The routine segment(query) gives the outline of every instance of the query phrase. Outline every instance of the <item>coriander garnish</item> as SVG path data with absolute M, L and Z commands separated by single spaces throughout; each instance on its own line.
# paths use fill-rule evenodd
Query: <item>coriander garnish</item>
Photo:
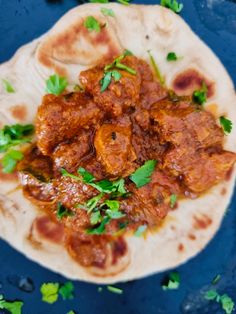
M 202 83 L 202 88 L 198 90 L 194 91 L 193 96 L 193 101 L 198 104 L 201 105 L 205 104 L 207 100 L 207 93 L 208 91 L 207 86 L 205 82 Z
M 184 6 L 182 3 L 178 3 L 178 1 L 176 0 L 161 0 L 161 6 L 162 6 L 166 7 L 170 9 L 174 12 L 176 13 L 180 13 L 182 10 Z
M 5 79 L 2 79 L 2 81 L 4 88 L 7 93 L 15 93 L 15 90 L 11 83 Z
M 112 71 L 105 72 L 103 77 L 100 82 L 101 86 L 101 92 L 103 92 L 107 89 L 111 82 L 112 78 L 113 78 L 115 82 L 119 81 L 121 77 L 120 71 L 119 73 L 117 70 L 114 70 Z
M 68 85 L 68 83 L 67 79 L 56 74 L 50 76 L 48 80 L 46 82 L 46 92 L 49 94 L 53 94 L 58 96 L 59 95 L 63 92 Z
M 180 282 L 180 276 L 178 272 L 171 272 L 169 275 L 166 283 L 162 285 L 162 289 L 165 290 L 174 290 L 179 288 Z
M 23 303 L 22 301 L 6 301 L 3 296 L 4 295 L 0 295 L 0 309 L 9 311 L 10 313 L 15 314 L 20 314 L 22 313 L 22 309 Z
M 41 285 L 40 291 L 42 295 L 42 301 L 46 302 L 47 303 L 51 304 L 55 303 L 58 299 L 59 283 L 55 283 L 49 282 L 51 283 L 45 283 Z
M 223 129 L 225 134 L 227 134 L 231 133 L 233 125 L 231 120 L 228 119 L 223 116 L 221 116 L 220 119 L 220 123 Z
M 9 150 L 4 156 L 1 161 L 2 167 L 3 174 L 4 173 L 12 173 L 16 166 L 18 161 L 22 160 L 24 156 L 22 152 L 17 150 Z
M 220 281 L 221 277 L 221 275 L 217 274 L 219 275 L 216 275 L 213 279 L 211 283 L 214 285 L 215 285 Z
M 107 286 L 107 290 L 113 293 L 119 294 L 123 294 L 123 290 L 119 288 L 112 286 L 108 285 L 110 286 Z
M 101 8 L 101 11 L 103 15 L 108 16 L 114 17 L 115 15 L 114 11 L 111 9 L 105 8 Z
M 180 57 L 178 57 L 175 52 L 169 52 L 166 57 L 167 61 L 171 62 L 172 61 L 176 61 L 182 58 Z
M 57 217 L 60 221 L 61 220 L 65 217 L 73 216 L 75 214 L 70 210 L 68 209 L 60 203 L 58 203 L 57 206 Z
M 84 25 L 88 30 L 89 32 L 96 31 L 98 33 L 100 32 L 101 28 L 100 24 L 93 16 L 89 16 L 85 19 L 84 24 Z
M 175 205 L 177 201 L 177 195 L 176 194 L 172 194 L 170 197 L 170 207 L 173 208 L 174 208 Z
M 143 235 L 147 228 L 147 225 L 142 225 L 138 227 L 134 233 L 134 236 L 139 237 L 141 237 Z
M 61 296 L 63 300 L 70 300 L 74 298 L 74 286 L 72 282 L 69 281 L 65 283 L 66 284 L 61 285 L 58 291 Z
M 151 176 L 154 171 L 157 161 L 155 160 L 149 160 L 144 163 L 144 165 L 137 169 L 130 177 L 131 181 L 133 181 L 138 188 L 139 188 L 147 184 L 151 181 Z
M 148 51 L 149 56 L 151 64 L 154 70 L 154 72 L 156 76 L 159 80 L 162 86 L 166 85 L 165 84 L 165 80 L 160 71 L 155 61 L 155 60 L 150 51 Z
M 225 312 L 226 314 L 230 314 L 232 313 L 234 309 L 234 305 L 235 305 L 233 300 L 226 294 L 221 295 L 215 290 L 210 290 L 205 293 L 204 298 L 211 301 L 216 301 L 217 303 L 221 303 L 222 308 Z
M 118 0 L 116 1 L 124 5 L 128 5 L 131 3 L 128 3 L 132 0 Z

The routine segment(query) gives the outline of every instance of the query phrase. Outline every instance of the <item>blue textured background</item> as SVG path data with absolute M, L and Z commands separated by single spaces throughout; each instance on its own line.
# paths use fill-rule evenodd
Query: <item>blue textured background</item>
M 98 293 L 97 286 L 79 282 L 75 282 L 76 291 L 74 301 L 59 301 L 53 305 L 49 305 L 41 301 L 39 289 L 42 282 L 54 281 L 65 282 L 66 279 L 31 262 L 0 240 L 0 294 L 3 293 L 7 299 L 20 299 L 24 300 L 23 314 L 64 314 L 73 309 L 78 314 L 176 314 L 181 313 L 186 314 L 223 313 L 219 306 L 213 302 L 207 302 L 202 296 L 205 290 L 210 288 L 211 281 L 217 274 L 221 274 L 222 278 L 219 283 L 215 286 L 220 293 L 228 293 L 236 302 L 236 193 L 229 210 L 226 215 L 220 230 L 208 247 L 195 258 L 177 269 L 181 276 L 181 285 L 179 290 L 163 292 L 160 285 L 165 273 L 139 280 L 116 285 L 124 289 L 123 295 L 118 295 L 107 292 Z M 40 35 L 50 28 L 66 11 L 80 2 L 73 0 L 50 1 L 40 0 L 0 0 L 0 62 L 5 61 L 11 57 L 18 47 Z M 197 34 L 214 50 L 228 70 L 236 86 L 236 0 L 181 0 L 184 4 L 183 17 Z M 31 293 L 23 292 L 8 282 L 11 275 L 17 275 L 31 278 L 35 285 L 35 291 Z M 143 3 L 143 1 L 136 1 L 136 3 Z M 148 1 L 147 3 L 154 3 L 154 1 Z

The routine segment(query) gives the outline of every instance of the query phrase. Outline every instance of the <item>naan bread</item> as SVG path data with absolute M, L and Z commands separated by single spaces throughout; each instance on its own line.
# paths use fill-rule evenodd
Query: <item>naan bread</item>
M 46 34 L 20 49 L 10 61 L 0 66 L 0 77 L 9 80 L 16 89 L 16 94 L 7 94 L 1 86 L 0 95 L 0 119 L 1 125 L 17 123 L 34 123 L 37 108 L 45 91 L 45 80 L 54 72 L 67 77 L 72 86 L 78 82 L 78 76 L 81 71 L 95 65 L 105 58 L 118 55 L 128 48 L 137 56 L 149 62 L 148 50 L 150 50 L 164 76 L 168 87 L 174 89 L 177 94 L 190 94 L 201 85 L 203 79 L 210 84 L 210 96 L 206 105 L 207 109 L 213 112 L 216 117 L 227 116 L 236 125 L 236 99 L 233 85 L 226 71 L 218 59 L 208 47 L 197 37 L 180 17 L 169 10 L 160 6 L 138 5 L 125 6 L 113 3 L 114 4 L 84 4 L 70 11 Z M 15 175 L 0 175 L 0 236 L 31 259 L 70 278 L 100 283 L 110 283 L 138 278 L 179 265 L 195 255 L 205 247 L 219 228 L 233 192 L 235 176 L 235 170 L 229 179 L 216 186 L 196 200 L 184 200 L 179 202 L 178 209 L 170 213 L 157 232 L 148 234 L 146 238 L 127 237 L 128 253 L 117 266 L 99 272 L 94 269 L 83 268 L 72 259 L 63 247 L 63 228 L 53 223 L 39 211 L 23 195 Z M 92 15 L 105 26 L 100 33 L 88 31 L 83 25 L 85 18 Z M 232 132 L 225 139 L 225 148 L 236 152 L 236 126 Z M 166 56 L 172 50 L 183 59 L 174 62 L 166 62 Z M 115 17 L 105 16 L 99 11 L 103 7 L 113 9 Z

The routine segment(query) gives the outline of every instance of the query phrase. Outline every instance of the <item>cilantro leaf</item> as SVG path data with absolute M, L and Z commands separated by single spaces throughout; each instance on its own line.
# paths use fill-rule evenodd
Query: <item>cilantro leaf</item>
M 102 217 L 100 211 L 96 211 L 92 213 L 90 217 L 90 223 L 93 225 L 95 225 L 101 222 L 102 221 Z
M 47 303 L 51 304 L 55 303 L 58 299 L 59 284 L 58 283 L 54 283 L 51 282 L 47 283 L 43 283 L 41 286 L 40 291 L 42 295 L 42 301 L 46 302 Z
M 101 8 L 101 11 L 103 15 L 108 16 L 114 17 L 115 15 L 114 11 L 111 9 L 105 8 Z
M 115 82 L 119 81 L 120 77 L 121 79 L 121 75 L 118 71 L 114 70 L 112 71 L 105 72 L 103 77 L 100 82 L 101 86 L 101 92 L 103 92 L 107 89 L 111 82 L 111 81 L 113 77 Z
M 66 314 L 75 314 L 75 312 L 71 310 L 72 311 L 70 311 Z
M 160 82 L 163 87 L 165 84 L 165 80 L 160 71 L 158 66 L 155 61 L 155 60 L 150 51 L 148 51 L 149 56 L 151 64 L 154 70 L 154 72 L 156 76 Z
M 115 66 L 120 69 L 123 70 L 124 70 L 133 75 L 136 75 L 137 72 L 135 72 L 137 71 L 121 63 L 116 63 L 116 64 Z
M 20 314 L 22 313 L 22 309 L 23 303 L 22 301 L 8 301 L 4 300 L 3 295 L 0 295 L 0 309 L 6 309 L 8 311 L 12 314 Z
M 9 93 L 15 93 L 15 89 L 14 88 L 9 81 L 8 81 L 4 79 L 2 79 L 2 82 L 6 92 Z
M 95 179 L 93 175 L 84 169 L 85 168 L 80 167 L 78 170 L 78 172 L 82 177 L 83 181 L 86 183 L 91 183 Z
M 225 312 L 227 314 L 231 314 L 233 312 L 235 303 L 234 302 L 227 294 L 225 294 L 221 296 L 220 300 L 222 307 L 222 308 Z
M 174 290 L 179 288 L 180 282 L 180 277 L 179 273 L 175 272 L 171 272 L 168 277 L 168 279 L 167 283 L 162 285 L 162 289 L 165 290 Z
M 176 61 L 180 59 L 180 57 L 177 57 L 176 53 L 174 52 L 169 52 L 166 57 L 167 61 L 171 62 L 172 61 Z
M 119 201 L 115 200 L 107 200 L 103 203 L 109 208 L 105 210 L 106 215 L 107 215 L 112 219 L 119 219 L 125 217 L 125 214 L 120 211 L 119 212 L 120 205 Z
M 134 236 L 139 237 L 141 237 L 146 230 L 147 229 L 147 225 L 142 225 L 138 227 L 134 233 Z
M 147 184 L 151 181 L 151 176 L 154 171 L 157 161 L 155 160 L 148 160 L 150 161 L 146 161 L 144 165 L 137 169 L 130 177 L 131 181 L 133 181 L 138 188 L 139 188 Z
M 61 220 L 65 217 L 72 216 L 75 214 L 70 210 L 68 209 L 59 202 L 57 205 L 57 217 L 60 221 Z
M 94 228 L 87 229 L 87 234 L 95 235 L 99 235 L 104 233 L 106 224 L 108 224 L 110 222 L 110 218 L 108 217 L 104 217 L 103 221 L 101 223 L 98 227 Z
M 5 173 L 12 173 L 14 170 L 16 166 L 18 161 L 22 160 L 24 156 L 22 152 L 15 150 L 9 150 L 4 156 L 1 161 L 2 167 L 2 171 Z
M 59 293 L 61 296 L 63 300 L 69 300 L 74 298 L 74 287 L 73 283 L 69 281 L 62 285 L 59 289 Z
M 100 32 L 101 28 L 100 24 L 93 16 L 89 16 L 85 19 L 84 24 L 84 25 L 88 30 L 89 32 L 96 31 L 98 33 Z
M 124 5 L 128 5 L 131 3 L 128 3 L 132 0 L 117 0 L 118 2 Z
M 211 283 L 214 285 L 215 285 L 220 281 L 221 277 L 221 275 L 217 274 L 219 275 L 216 275 L 213 279 Z
M 202 83 L 202 88 L 198 90 L 194 91 L 193 96 L 193 101 L 198 104 L 203 105 L 205 102 L 206 104 L 207 98 L 207 93 L 208 91 L 207 86 L 205 82 Z
M 219 303 L 220 301 L 223 310 L 224 310 L 226 314 L 230 314 L 232 313 L 234 309 L 234 305 L 235 305 L 233 300 L 226 294 L 221 295 L 215 290 L 210 290 L 205 293 L 204 298 L 211 301 L 215 301 Z
M 46 92 L 49 94 L 53 94 L 58 96 L 59 95 L 63 92 L 68 85 L 68 82 L 66 78 L 58 76 L 59 75 L 55 74 L 51 76 L 50 76 L 48 80 L 46 82 Z
M 88 212 L 89 214 L 92 210 L 93 212 L 94 207 L 95 209 L 97 205 L 99 201 L 100 201 L 104 194 L 102 193 L 99 194 L 92 198 L 87 201 L 85 205 L 85 208 Z
M 110 286 L 107 286 L 107 290 L 113 293 L 119 294 L 123 294 L 123 290 L 119 288 L 112 286 L 108 285 Z
M 184 6 L 182 3 L 178 3 L 178 1 L 176 0 L 161 0 L 161 6 L 162 6 L 166 7 L 170 9 L 174 12 L 176 13 L 180 13 L 182 10 Z
M 220 123 L 225 133 L 226 134 L 227 134 L 231 133 L 233 125 L 231 120 L 228 119 L 223 116 L 221 116 L 220 119 Z
M 177 201 L 177 195 L 176 194 L 172 194 L 170 197 L 170 207 L 173 208 L 174 208 L 175 205 Z

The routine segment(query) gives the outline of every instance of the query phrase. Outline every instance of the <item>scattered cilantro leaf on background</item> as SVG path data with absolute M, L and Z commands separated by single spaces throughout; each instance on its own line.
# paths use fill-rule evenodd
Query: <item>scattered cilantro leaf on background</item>
M 176 0 L 161 0 L 161 6 L 162 6 L 166 7 L 170 9 L 174 12 L 176 13 L 180 13 L 182 10 L 184 6 L 182 3 L 178 3 L 178 1 Z
M 225 312 L 226 314 L 230 314 L 233 312 L 235 304 L 233 300 L 226 294 L 220 295 L 217 291 L 212 289 L 212 290 L 207 291 L 204 296 L 204 297 L 206 300 L 215 301 L 221 304 L 222 308 Z
M 100 32 L 101 28 L 100 24 L 93 16 L 89 16 L 85 19 L 84 24 L 84 25 L 88 30 L 89 32 L 96 31 L 98 33 Z
M 101 8 L 101 11 L 103 15 L 108 16 L 114 17 L 115 15 L 114 11 L 111 9 L 105 8 Z
M 42 301 L 46 302 L 47 303 L 51 304 L 55 303 L 58 299 L 59 283 L 54 283 L 50 282 L 48 283 L 43 283 L 41 286 L 40 291 L 42 295 Z
M 180 276 L 178 272 L 171 272 L 168 277 L 167 283 L 162 285 L 162 289 L 165 290 L 175 290 L 179 288 L 180 282 Z
M 5 309 L 11 313 L 12 314 L 20 314 L 22 313 L 22 309 L 23 303 L 22 301 L 8 301 L 4 300 L 3 295 L 0 295 L 0 309 Z
M 166 57 L 167 61 L 171 62 L 172 61 L 176 61 L 180 59 L 181 58 L 177 56 L 175 52 L 169 52 Z
M 68 83 L 67 79 L 56 74 L 50 76 L 48 80 L 46 80 L 46 92 L 49 94 L 53 94 L 58 96 L 59 95 L 65 90 L 68 85 Z
M 63 300 L 70 300 L 74 298 L 74 286 L 72 282 L 69 281 L 67 282 L 61 286 L 60 286 L 59 290 L 59 294 L 60 294 Z
M 217 274 L 219 275 L 216 275 L 213 279 L 211 283 L 214 285 L 218 283 L 220 281 L 221 277 L 221 275 Z
M 223 116 L 221 116 L 220 119 L 220 123 L 225 133 L 226 134 L 227 134 L 231 133 L 233 125 L 231 120 L 228 119 Z
M 119 288 L 112 286 L 108 285 L 107 288 L 107 290 L 113 293 L 119 294 L 123 294 L 123 290 Z
M 2 79 L 2 81 L 4 88 L 7 93 L 15 93 L 15 90 L 11 83 L 5 79 Z

